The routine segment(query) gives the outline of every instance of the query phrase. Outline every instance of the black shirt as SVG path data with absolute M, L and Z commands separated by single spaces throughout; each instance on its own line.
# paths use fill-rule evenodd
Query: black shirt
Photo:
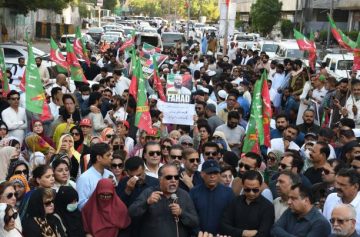
M 254 201 L 249 204 L 247 204 L 245 195 L 242 195 L 235 198 L 225 209 L 222 216 L 221 223 L 221 234 L 226 235 L 235 236 L 242 236 L 242 232 L 245 230 L 258 230 L 256 237 L 263 237 L 270 236 L 270 231 L 272 226 L 274 222 L 274 209 L 273 204 L 261 195 Z
M 316 169 L 313 167 L 311 167 L 307 169 L 304 174 L 310 181 L 313 185 L 314 184 L 322 182 L 322 170 L 323 170 L 322 168 Z

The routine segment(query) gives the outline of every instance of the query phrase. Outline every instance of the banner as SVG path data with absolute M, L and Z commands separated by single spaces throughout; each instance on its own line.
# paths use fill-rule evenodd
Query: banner
M 168 102 L 179 103 L 189 103 L 190 101 L 191 91 L 193 86 L 192 77 L 190 74 L 169 74 L 167 78 L 167 100 Z
M 164 116 L 162 122 L 165 124 L 170 124 L 189 125 L 193 125 L 194 122 L 193 117 L 195 114 L 195 106 L 196 105 L 192 104 L 170 103 L 164 102 L 160 100 L 157 103 L 157 105 L 158 109 L 162 112 Z

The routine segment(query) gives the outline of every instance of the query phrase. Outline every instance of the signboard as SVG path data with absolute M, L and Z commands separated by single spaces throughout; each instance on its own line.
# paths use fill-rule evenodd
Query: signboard
M 98 6 L 102 7 L 103 5 L 103 0 L 97 0 L 96 6 Z
M 168 102 L 179 103 L 189 103 L 190 101 L 191 91 L 193 86 L 192 77 L 190 74 L 169 74 L 167 78 L 167 89 L 166 87 L 167 95 L 167 100 Z
M 219 36 L 223 37 L 225 33 L 225 29 L 227 17 L 226 15 L 227 7 L 225 1 L 222 1 L 219 3 L 220 7 L 220 11 L 219 30 Z M 229 20 L 228 29 L 228 34 L 229 36 L 234 34 L 235 25 L 236 11 L 236 0 L 235 2 L 231 2 L 230 1 L 228 11 L 229 9 L 229 15 L 228 22 Z
M 157 103 L 157 105 L 158 109 L 162 112 L 164 117 L 163 116 L 162 122 L 165 124 L 170 124 L 189 125 L 193 125 L 194 121 L 193 118 L 195 114 L 195 106 L 196 105 L 192 104 L 170 103 L 164 102 L 160 100 Z

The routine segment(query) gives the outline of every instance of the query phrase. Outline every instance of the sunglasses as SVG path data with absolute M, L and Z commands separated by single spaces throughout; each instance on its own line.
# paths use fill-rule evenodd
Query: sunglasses
M 54 203 L 54 200 L 50 200 L 46 202 L 44 202 L 44 205 L 48 207 L 49 206 Z
M 111 138 L 115 135 L 112 134 L 106 134 L 106 138 Z
M 117 164 L 111 164 L 111 168 L 115 169 L 116 168 L 122 169 L 124 166 L 124 164 L 123 163 L 119 163 Z
M 21 99 L 18 97 L 13 97 L 9 99 L 11 100 L 15 100 L 19 101 Z
M 252 167 L 248 165 L 243 163 L 239 163 L 239 167 L 240 169 L 243 168 L 247 171 L 251 170 L 252 168 Z
M 24 170 L 20 170 L 14 171 L 14 174 L 17 175 L 23 174 L 27 175 L 28 174 L 28 170 L 26 169 Z
M 5 223 L 8 224 L 12 218 L 14 221 L 18 216 L 18 212 L 15 212 L 11 215 L 5 215 L 4 220 Z
M 218 152 L 216 151 L 214 152 L 204 152 L 204 155 L 209 156 L 217 156 L 218 154 Z
M 330 172 L 332 171 L 326 169 L 322 169 L 322 171 L 325 175 L 334 174 L 334 172 Z
M 277 158 L 269 156 L 268 159 L 268 160 L 273 162 L 277 160 L 275 159 Z
M 257 188 L 250 189 L 252 188 L 244 188 L 244 190 L 243 188 L 244 192 L 248 193 L 253 192 L 253 193 L 257 193 L 261 190 Z
M 162 145 L 162 147 L 161 145 L 162 149 L 170 150 L 171 148 L 171 146 Z
M 12 193 L 9 193 L 3 196 L 6 196 L 7 199 L 10 199 L 14 197 L 16 198 L 17 197 L 17 193 L 16 192 Z
M 160 156 L 161 154 L 161 152 L 159 151 L 149 151 L 148 154 L 150 156 L 154 156 L 155 155 Z
M 335 224 L 336 222 L 341 225 L 348 221 L 352 220 L 354 219 L 343 219 L 335 218 L 331 218 L 330 221 L 331 224 Z
M 181 160 L 182 158 L 182 156 L 170 155 L 171 158 L 175 160 Z
M 73 136 L 79 136 L 80 134 L 81 133 L 76 133 L 74 132 L 70 134 Z
M 195 163 L 195 160 L 199 165 L 200 161 L 200 158 L 191 158 L 193 159 L 189 159 L 190 164 L 191 163 Z
M 279 167 L 282 169 L 290 168 L 293 166 L 288 166 L 285 164 L 279 164 Z
M 193 144 L 192 143 L 182 142 L 181 145 L 186 146 L 193 146 Z
M 174 180 L 179 180 L 180 176 L 178 175 L 168 175 L 163 177 L 167 180 L 171 180 L 176 179 Z

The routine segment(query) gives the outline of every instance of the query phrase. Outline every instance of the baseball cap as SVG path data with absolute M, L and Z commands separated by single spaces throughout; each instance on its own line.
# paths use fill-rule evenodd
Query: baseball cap
M 208 160 L 204 162 L 202 166 L 202 170 L 200 171 L 207 173 L 207 174 L 209 173 L 220 172 L 220 167 L 217 161 L 215 160 Z
M 80 125 L 81 126 L 85 126 L 92 127 L 92 124 L 90 119 L 85 118 L 81 120 Z
M 130 126 L 129 127 L 129 122 L 125 120 L 119 120 L 116 122 L 116 126 L 117 125 L 123 124 L 126 128 L 127 127 L 128 130 Z
M 304 136 L 305 138 L 310 136 L 311 137 L 315 138 L 316 139 L 317 139 L 317 135 L 314 133 L 310 132 L 308 133 Z

